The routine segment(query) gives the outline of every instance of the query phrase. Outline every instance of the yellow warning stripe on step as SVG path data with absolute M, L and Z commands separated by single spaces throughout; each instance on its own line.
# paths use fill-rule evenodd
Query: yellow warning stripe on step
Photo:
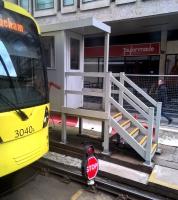
M 153 153 L 155 150 L 157 146 L 156 142 L 155 144 L 152 145 L 152 149 L 151 152 Z
M 117 113 L 111 117 L 116 118 L 122 115 L 122 113 L 120 112 L 118 113 Z
M 145 140 L 146 142 L 147 136 L 145 136 L 140 140 L 139 144 L 141 145 L 144 144 Z
M 120 125 L 123 127 L 129 123 L 130 121 L 131 120 L 127 120 L 125 121 Z
M 130 133 L 129 132 L 130 136 L 132 136 L 140 129 L 138 127 L 134 128 Z
M 178 170 L 170 168 L 157 165 L 156 164 L 149 178 L 149 182 L 155 185 L 160 185 L 164 187 L 169 188 L 176 190 L 178 190 Z

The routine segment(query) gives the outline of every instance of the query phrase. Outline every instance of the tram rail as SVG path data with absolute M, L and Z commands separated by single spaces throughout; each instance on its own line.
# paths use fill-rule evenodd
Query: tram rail
M 135 187 L 129 186 L 123 183 L 119 183 L 113 180 L 103 177 L 100 175 L 95 178 L 95 184 L 96 182 L 95 188 L 99 190 L 105 191 L 115 195 L 119 197 L 122 196 L 123 199 L 128 200 L 161 200 L 172 199 L 162 196 L 158 195 L 152 192 L 145 191 L 141 189 Z M 67 180 L 75 181 L 80 183 L 82 184 L 86 184 L 86 180 L 85 179 L 82 175 L 80 169 L 71 166 L 67 166 L 63 164 L 44 158 L 43 158 L 36 162 L 33 166 L 38 169 L 43 173 L 49 173 L 67 178 Z

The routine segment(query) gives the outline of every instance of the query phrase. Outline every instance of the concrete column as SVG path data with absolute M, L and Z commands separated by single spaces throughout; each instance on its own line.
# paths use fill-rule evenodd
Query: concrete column
M 161 75 L 165 73 L 165 67 L 166 57 L 167 43 L 167 30 L 165 30 L 161 32 L 161 47 L 160 51 L 161 49 L 160 57 L 159 70 L 159 74 L 161 74 Z

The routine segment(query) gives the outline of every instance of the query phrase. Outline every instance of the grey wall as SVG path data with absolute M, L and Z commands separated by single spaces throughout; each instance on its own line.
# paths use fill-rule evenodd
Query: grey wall
M 51 110 L 55 111 L 59 111 L 60 108 L 63 103 L 63 97 L 64 97 L 63 93 L 64 85 L 63 86 L 64 80 L 64 70 L 65 62 L 64 58 L 65 46 L 65 32 L 63 31 L 59 31 L 57 32 L 53 32 L 43 35 L 50 36 L 54 36 L 55 38 L 55 68 L 53 69 L 48 69 L 48 80 L 60 85 L 61 89 L 62 90 L 59 90 L 55 88 L 52 87 L 50 91 L 50 96 Z
M 133 1 L 130 3 L 123 3 L 127 1 L 130 2 L 130 0 L 125 0 L 120 4 L 116 4 L 121 1 L 112 2 L 107 6 L 103 8 L 102 5 L 100 8 L 96 7 L 92 9 L 90 8 L 95 2 L 88 3 L 85 5 L 85 9 L 87 9 L 87 5 L 89 10 L 82 10 L 79 8 L 75 11 L 63 14 L 59 11 L 53 16 L 49 16 L 40 18 L 40 17 L 37 18 L 39 23 L 44 25 L 47 24 L 51 24 L 73 20 L 79 19 L 83 18 L 94 17 L 104 22 L 111 21 L 123 20 L 137 18 L 144 18 L 150 16 L 158 15 L 167 14 L 173 13 L 178 11 L 178 1 L 176 0 L 146 0 L 148 1 L 142 0 Z M 108 0 L 106 0 L 106 3 L 108 3 Z

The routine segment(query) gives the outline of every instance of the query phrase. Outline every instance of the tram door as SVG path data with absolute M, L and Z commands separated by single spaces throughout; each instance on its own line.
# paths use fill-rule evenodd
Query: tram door
M 67 32 L 67 46 L 66 50 L 67 57 L 66 55 L 67 61 L 66 59 L 67 68 L 67 72 L 83 72 L 84 70 L 84 42 L 83 37 L 82 35 L 71 32 Z M 66 80 L 67 80 L 66 86 L 68 87 L 65 89 L 69 90 L 82 91 L 83 85 L 83 78 L 79 76 L 68 76 Z M 67 94 L 67 100 L 66 98 L 67 107 L 76 108 L 82 107 L 83 105 L 83 96 L 78 94 Z

